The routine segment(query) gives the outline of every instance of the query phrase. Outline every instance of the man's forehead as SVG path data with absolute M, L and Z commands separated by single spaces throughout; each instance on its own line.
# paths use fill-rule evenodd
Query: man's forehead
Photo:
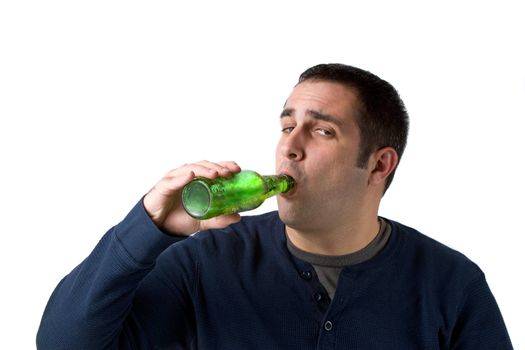
M 285 107 L 288 107 L 292 103 L 316 103 L 320 105 L 331 105 L 352 107 L 359 104 L 359 100 L 357 92 L 354 88 L 349 87 L 341 83 L 329 81 L 307 80 L 295 86 L 288 97 L 285 103 Z
M 295 86 L 287 100 L 285 102 L 281 116 L 295 116 L 296 113 L 305 113 L 306 116 L 327 115 L 333 116 L 341 122 L 348 118 L 355 119 L 356 113 L 359 109 L 359 101 L 354 90 L 340 83 L 328 81 L 308 80 Z M 315 119 L 325 119 L 321 117 Z

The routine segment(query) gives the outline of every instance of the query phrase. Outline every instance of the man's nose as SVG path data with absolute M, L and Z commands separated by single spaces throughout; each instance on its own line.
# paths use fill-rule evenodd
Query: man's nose
M 302 134 L 300 128 L 296 127 L 288 134 L 282 139 L 281 146 L 281 152 L 283 156 L 290 160 L 298 161 L 304 159 L 304 138 Z

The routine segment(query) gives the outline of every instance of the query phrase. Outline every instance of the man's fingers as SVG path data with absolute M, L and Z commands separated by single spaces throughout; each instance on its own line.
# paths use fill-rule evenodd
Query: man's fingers
M 194 171 L 195 176 L 204 177 L 208 178 L 213 179 L 219 176 L 222 177 L 230 177 L 231 175 L 240 171 L 240 167 L 236 163 L 232 161 L 228 161 L 216 163 L 211 162 L 204 160 L 199 162 L 190 164 L 186 164 L 176 169 L 169 171 L 166 175 L 166 177 L 174 177 L 183 176 L 189 171 Z
M 235 162 L 231 161 L 225 161 L 216 163 L 205 160 L 198 162 L 197 164 L 208 168 L 217 171 L 218 175 L 218 176 L 225 177 L 229 177 L 234 173 L 240 171 L 240 168 Z
M 223 167 L 224 167 L 228 168 L 231 173 L 236 173 L 241 171 L 241 169 L 239 165 L 236 162 L 232 161 L 222 161 L 217 163 Z
M 165 176 L 167 178 L 179 177 L 183 177 L 191 171 L 197 176 L 207 177 L 210 178 L 214 178 L 218 176 L 217 170 L 211 168 L 200 164 L 195 163 L 193 164 L 187 164 L 180 167 L 172 170 L 168 172 Z
M 195 172 L 190 170 L 190 171 L 183 175 L 166 178 L 166 183 L 169 188 L 175 190 L 179 190 L 181 189 L 195 178 L 196 175 Z

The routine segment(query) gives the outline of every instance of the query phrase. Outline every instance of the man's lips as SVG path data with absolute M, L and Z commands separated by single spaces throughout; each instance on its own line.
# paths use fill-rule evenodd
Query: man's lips
M 286 175 L 293 178 L 295 182 L 295 185 L 297 185 L 299 181 L 298 175 L 293 172 L 292 172 L 288 170 L 282 170 L 278 173 L 281 175 Z

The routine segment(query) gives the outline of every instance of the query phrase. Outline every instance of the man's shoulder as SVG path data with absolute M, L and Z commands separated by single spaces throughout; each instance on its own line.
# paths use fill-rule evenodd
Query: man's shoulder
M 412 259 L 418 263 L 421 267 L 428 267 L 448 273 L 456 272 L 462 275 L 479 276 L 482 272 L 478 265 L 470 259 L 463 253 L 411 227 L 392 220 L 388 220 L 392 226 L 393 232 L 398 235 L 403 247 L 403 253 L 407 259 Z

